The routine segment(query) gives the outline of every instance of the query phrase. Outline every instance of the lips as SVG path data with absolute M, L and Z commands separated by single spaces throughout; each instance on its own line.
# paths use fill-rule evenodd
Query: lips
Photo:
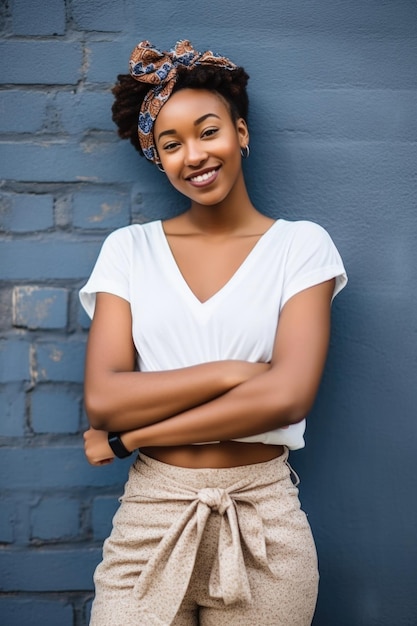
M 214 168 L 205 170 L 197 173 L 191 176 L 187 177 L 187 181 L 191 183 L 193 186 L 202 187 L 211 184 L 217 178 L 218 172 L 220 168 Z

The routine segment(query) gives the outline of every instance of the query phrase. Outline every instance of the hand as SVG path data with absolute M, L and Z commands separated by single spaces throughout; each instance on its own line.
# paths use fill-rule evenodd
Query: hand
M 89 463 L 92 465 L 97 466 L 108 464 L 114 461 L 115 456 L 108 443 L 108 434 L 107 432 L 91 428 L 83 434 L 85 454 Z

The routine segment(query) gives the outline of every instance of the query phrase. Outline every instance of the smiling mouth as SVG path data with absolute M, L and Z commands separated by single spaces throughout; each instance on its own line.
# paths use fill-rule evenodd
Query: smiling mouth
M 195 176 L 189 177 L 187 180 L 193 184 L 200 185 L 205 184 L 209 182 L 212 182 L 217 176 L 217 174 L 219 170 L 219 168 L 217 168 L 203 173 Z

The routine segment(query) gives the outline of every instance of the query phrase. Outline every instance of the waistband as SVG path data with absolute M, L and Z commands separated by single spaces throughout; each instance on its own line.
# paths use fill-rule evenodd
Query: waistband
M 216 486 L 225 488 L 232 483 L 248 480 L 252 482 L 259 478 L 262 482 L 266 482 L 278 480 L 287 476 L 289 466 L 288 462 L 289 450 L 284 445 L 284 450 L 283 454 L 269 461 L 232 467 L 222 468 L 188 468 L 167 464 L 139 452 L 137 459 L 133 467 L 140 470 L 145 466 L 151 470 L 155 471 L 166 478 L 176 480 L 189 486 L 198 488 L 201 484 Z

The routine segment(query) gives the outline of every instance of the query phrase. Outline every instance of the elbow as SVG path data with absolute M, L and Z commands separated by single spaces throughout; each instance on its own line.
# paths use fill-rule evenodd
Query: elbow
M 84 402 L 85 409 L 90 426 L 97 430 L 107 431 L 111 430 L 109 426 L 109 417 L 108 405 L 102 396 L 90 393 L 85 393 Z
M 306 376 L 298 375 L 292 367 L 288 372 L 284 367 L 278 365 L 272 367 L 268 374 L 268 385 L 265 385 L 262 397 L 268 406 L 267 412 L 274 423 L 273 428 L 277 428 L 295 425 L 303 421 L 309 414 L 313 406 L 317 392 L 318 383 L 311 376 L 306 380 Z M 265 373 L 265 383 L 267 379 L 267 375 Z
M 277 398 L 277 413 L 284 418 L 286 425 L 290 426 L 298 423 L 305 419 L 312 408 L 313 402 L 310 398 L 301 396 L 300 394 L 295 393 L 293 394 L 288 394 L 284 400 L 283 397 Z
M 296 424 L 300 422 L 306 418 L 309 412 L 309 408 L 305 406 L 296 403 L 288 408 L 287 419 L 288 425 L 292 425 Z

